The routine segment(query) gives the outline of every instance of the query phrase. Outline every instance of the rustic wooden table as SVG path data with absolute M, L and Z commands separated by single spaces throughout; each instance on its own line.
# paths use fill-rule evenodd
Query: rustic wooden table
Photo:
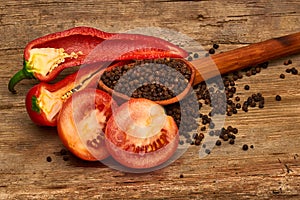
M 236 115 L 226 118 L 225 125 L 231 125 L 239 129 L 235 145 L 224 143 L 219 147 L 215 147 L 209 155 L 200 159 L 198 155 L 199 147 L 192 146 L 177 160 L 165 168 L 145 174 L 133 174 L 111 169 L 98 162 L 94 163 L 84 162 L 70 155 L 69 160 L 65 162 L 59 152 L 63 146 L 57 135 L 56 129 L 39 127 L 32 123 L 27 115 L 24 103 L 25 92 L 37 82 L 33 80 L 24 80 L 17 86 L 18 94 L 14 95 L 7 90 L 7 84 L 11 76 L 21 68 L 23 49 L 28 42 L 43 35 L 77 26 L 90 26 L 110 32 L 123 32 L 138 27 L 155 27 L 166 28 L 183 33 L 201 44 L 207 50 L 215 43 L 221 45 L 217 52 L 225 51 L 249 44 L 300 31 L 300 2 L 296 0 L 281 1 L 277 0 L 267 1 L 260 0 L 248 1 L 244 0 L 236 1 L 223 0 L 205 1 L 140 1 L 90 0 L 86 1 L 22 0 L 6 0 L 0 4 L 0 98 L 0 199 L 156 199 L 296 199 L 300 199 L 300 103 L 300 76 L 285 73 L 284 60 L 291 59 L 294 63 L 288 66 L 300 69 L 300 54 L 275 60 L 270 62 L 269 68 L 254 76 L 244 78 L 236 82 L 241 98 L 260 91 L 264 96 L 266 101 L 264 109 L 252 108 L 248 113 L 240 112 Z M 254 145 L 253 149 L 246 151 L 241 150 L 243 144 Z M 282 96 L 281 102 L 273 100 L 278 93 Z M 251 88 L 248 92 L 243 89 L 244 84 L 249 84 Z M 285 79 L 278 78 L 282 72 L 287 75 Z M 48 156 L 52 157 L 52 162 L 45 161 Z

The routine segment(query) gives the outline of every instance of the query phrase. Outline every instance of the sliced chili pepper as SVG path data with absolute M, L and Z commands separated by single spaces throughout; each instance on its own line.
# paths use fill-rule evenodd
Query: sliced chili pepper
M 31 88 L 27 93 L 25 102 L 28 115 L 29 115 L 32 121 L 39 125 L 46 126 L 56 126 L 57 122 L 56 123 L 57 117 L 61 109 L 64 102 L 76 92 L 88 88 L 95 88 L 98 86 L 98 82 L 105 68 L 111 64 L 110 62 L 104 62 L 100 64 L 99 63 L 91 64 L 82 68 L 78 71 L 65 77 L 65 78 L 53 84 L 41 82 Z M 112 64 L 122 66 L 133 61 L 120 61 Z
M 16 73 L 11 79 L 8 85 L 8 90 L 14 93 L 16 92 L 14 88 L 17 83 L 23 79 L 29 78 L 27 79 L 35 78 L 44 82 L 48 82 L 52 80 L 64 69 L 69 67 L 78 66 L 84 63 L 89 63 L 105 61 L 139 59 L 150 59 L 166 57 L 178 57 L 183 58 L 187 56 L 187 52 L 177 46 L 170 43 L 162 39 L 150 36 L 136 34 L 114 33 L 109 33 L 90 27 L 77 27 L 61 32 L 53 33 L 36 39 L 27 44 L 24 51 L 24 60 L 23 69 Z M 105 41 L 105 45 L 100 44 Z
M 27 112 L 33 122 L 39 125 L 46 126 L 56 126 L 57 115 L 58 115 L 61 109 L 64 102 L 75 92 L 81 90 L 85 88 L 93 87 L 95 88 L 99 79 L 102 69 L 97 66 L 90 66 L 67 76 L 62 80 L 52 84 L 41 82 L 34 86 L 30 89 L 26 96 L 26 101 L 25 101 Z

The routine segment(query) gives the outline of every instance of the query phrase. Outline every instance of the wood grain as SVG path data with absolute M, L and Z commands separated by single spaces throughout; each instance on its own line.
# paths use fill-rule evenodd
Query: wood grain
M 206 51 L 215 43 L 219 43 L 220 47 L 217 52 L 227 51 L 250 44 L 300 31 L 300 3 L 296 0 L 281 1 L 277 0 L 267 1 L 263 0 L 245 1 L 218 0 L 210 1 L 175 1 L 151 0 L 141 1 L 134 0 L 126 1 L 104 0 L 100 1 L 92 0 L 82 1 L 30 0 L 7 0 L 0 5 L 0 116 L 0 162 L 0 199 L 251 199 L 300 199 L 300 181 L 300 110 L 299 105 L 300 99 L 299 90 L 300 80 L 299 75 L 286 74 L 286 79 L 280 79 L 279 75 L 288 67 L 282 63 L 289 58 L 294 64 L 287 66 L 300 69 L 300 56 L 296 55 L 271 61 L 269 68 L 254 76 L 244 78 L 236 82 L 237 91 L 243 100 L 253 93 L 260 92 L 265 96 L 265 109 L 251 108 L 248 113 L 240 112 L 236 115 L 226 118 L 224 126 L 231 125 L 239 129 L 235 145 L 224 143 L 219 147 L 215 147 L 209 155 L 199 159 L 199 147 L 192 146 L 178 159 L 166 168 L 146 174 L 131 174 L 111 169 L 98 162 L 94 163 L 84 162 L 70 155 L 68 161 L 64 161 L 59 152 L 63 147 L 59 139 L 55 128 L 38 127 L 32 123 L 27 115 L 24 103 L 26 92 L 37 82 L 33 80 L 26 80 L 17 85 L 18 95 L 8 93 L 7 86 L 10 77 L 21 68 L 23 48 L 31 40 L 51 32 L 61 31 L 76 26 L 90 26 L 110 32 L 124 32 L 139 27 L 155 27 L 166 28 L 183 33 L 201 44 Z M 247 151 L 240 150 L 243 144 L 255 145 Z M 283 97 L 281 102 L 273 100 L 278 93 Z M 249 84 L 251 88 L 248 92 L 243 89 L 245 84 Z M 52 162 L 46 162 L 46 156 L 51 156 Z

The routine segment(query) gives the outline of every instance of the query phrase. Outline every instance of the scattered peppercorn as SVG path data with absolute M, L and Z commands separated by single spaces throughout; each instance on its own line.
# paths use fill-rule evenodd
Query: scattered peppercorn
M 254 146 L 255 145 L 250 145 L 250 149 L 251 147 L 253 150 Z
M 221 140 L 217 140 L 216 143 L 217 146 L 221 146 Z
M 184 177 L 183 174 L 179 174 L 181 175 L 178 177 L 183 178 Z
M 277 100 L 275 101 L 281 101 L 281 96 L 280 95 L 276 95 L 275 99 Z
M 248 145 L 246 144 L 245 143 L 242 147 L 243 150 L 246 151 L 248 150 Z
M 229 142 L 229 144 L 233 145 L 235 142 L 235 140 L 234 139 L 230 139 Z
M 67 150 L 65 149 L 61 149 L 60 154 L 61 155 L 67 155 Z
M 205 149 L 205 153 L 208 154 L 212 153 L 211 152 L 209 149 Z
M 290 60 L 284 61 L 284 65 L 287 65 L 292 64 L 292 60 L 288 59 Z
M 216 49 L 220 48 L 219 47 L 219 45 L 217 44 L 213 44 L 213 48 Z
M 259 106 L 258 107 L 260 108 L 264 108 L 264 104 L 261 102 L 259 102 Z
M 250 88 L 250 86 L 249 85 L 245 85 L 244 88 L 245 90 L 249 90 Z
M 280 78 L 283 79 L 285 78 L 285 75 L 284 74 L 280 74 Z
M 47 162 L 51 162 L 52 160 L 53 159 L 49 156 L 46 158 Z
M 68 161 L 69 160 L 69 156 L 65 155 L 64 154 L 63 159 L 64 161 Z
M 291 69 L 291 73 L 294 75 L 297 75 L 298 74 L 298 70 L 294 67 Z
M 216 49 L 213 48 L 209 49 L 209 54 L 215 54 L 215 50 Z
M 250 71 L 247 71 L 246 73 L 246 77 L 247 75 L 248 77 L 252 75 Z
M 235 134 L 239 133 L 238 132 L 238 129 L 237 128 L 233 128 L 232 132 Z

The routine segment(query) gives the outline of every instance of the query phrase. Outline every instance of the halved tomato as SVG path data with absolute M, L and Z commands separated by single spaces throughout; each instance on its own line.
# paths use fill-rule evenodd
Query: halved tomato
M 167 116 L 163 107 L 150 100 L 140 98 L 138 99 L 132 99 L 117 108 L 107 123 L 105 131 L 106 145 L 109 152 L 115 160 L 127 167 L 139 169 L 142 169 L 155 167 L 167 161 L 175 152 L 177 148 L 179 136 L 178 135 L 178 129 L 174 120 L 171 116 Z
M 59 137 L 60 137 L 64 145 L 75 155 L 82 159 L 91 161 L 104 159 L 109 156 L 109 154 L 106 148 L 104 140 L 104 133 L 106 124 L 112 113 L 111 106 L 115 104 L 110 95 L 98 89 L 86 89 L 75 93 L 65 102 L 60 112 L 57 125 Z

